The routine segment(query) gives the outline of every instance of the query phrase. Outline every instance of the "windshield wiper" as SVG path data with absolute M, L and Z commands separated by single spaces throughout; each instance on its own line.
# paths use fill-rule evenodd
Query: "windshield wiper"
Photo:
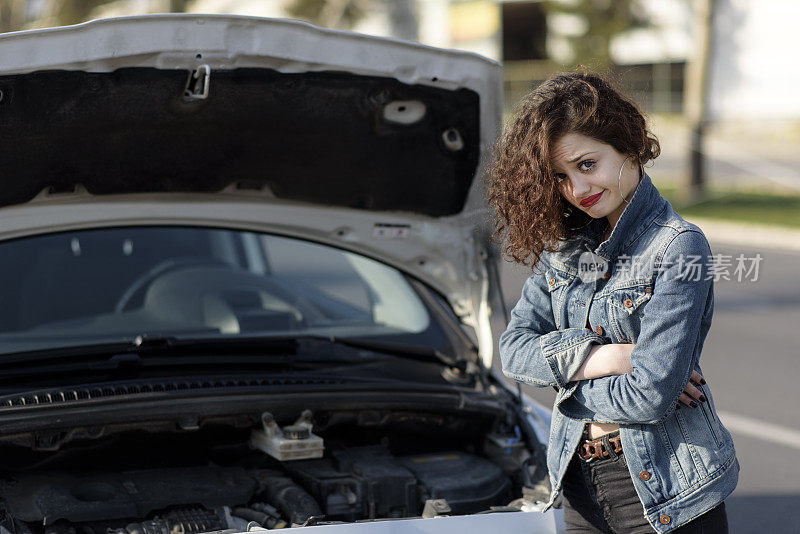
M 164 363 L 177 364 L 184 359 L 188 363 L 198 357 L 225 354 L 228 359 L 219 362 L 233 363 L 231 355 L 238 354 L 262 360 L 265 364 L 271 360 L 277 363 L 340 363 L 345 362 L 360 363 L 370 360 L 362 354 L 338 350 L 333 354 L 324 346 L 343 347 L 388 355 L 392 357 L 443 364 L 463 372 L 468 368 L 468 361 L 431 348 L 400 343 L 313 334 L 293 336 L 220 337 L 183 339 L 172 336 L 143 334 L 135 337 L 132 341 L 83 345 L 26 351 L 0 355 L 0 367 L 16 364 L 30 364 L 43 361 L 80 361 L 91 369 L 110 369 L 127 366 L 135 366 L 153 356 L 166 356 Z
M 201 348 L 205 351 L 216 349 L 226 350 L 237 348 L 249 351 L 269 348 L 271 352 L 282 349 L 290 354 L 304 356 L 299 360 L 306 361 L 308 356 L 319 353 L 319 348 L 314 346 L 319 344 L 345 347 L 389 355 L 398 358 L 443 364 L 463 372 L 467 370 L 468 364 L 467 360 L 443 353 L 438 350 L 426 347 L 401 343 L 312 334 L 295 336 L 269 336 L 233 339 L 229 338 L 221 339 L 217 338 L 188 340 L 177 340 L 173 338 L 138 336 L 133 342 L 134 346 L 148 352 L 165 352 L 179 348 L 191 350 Z M 323 349 L 320 361 L 340 361 L 345 360 L 364 362 L 366 358 L 360 357 L 353 359 L 351 354 L 344 355 L 340 353 L 334 358 Z
M 132 343 L 132 351 L 149 353 L 158 352 L 169 352 L 175 350 L 191 350 L 204 349 L 202 351 L 239 349 L 248 351 L 268 349 L 273 353 L 277 350 L 294 355 L 310 355 L 318 352 L 313 345 L 326 344 L 364 350 L 375 353 L 387 354 L 394 357 L 444 364 L 465 372 L 468 364 L 467 360 L 448 355 L 432 348 L 401 343 L 370 340 L 355 338 L 307 334 L 296 336 L 271 336 L 240 338 L 211 338 L 187 340 L 179 340 L 172 337 L 137 336 Z M 331 358 L 329 353 L 323 351 L 322 358 L 326 360 L 340 361 L 342 354 L 337 354 L 338 358 Z M 364 361 L 363 357 L 354 361 Z
M 182 339 L 173 336 L 155 335 L 140 335 L 129 341 L 123 341 L 74 345 L 30 350 L 0 354 L 0 366 L 18 363 L 26 363 L 38 361 L 72 359 L 85 359 L 90 362 L 97 356 L 132 354 L 140 355 L 197 352 L 207 353 L 216 351 L 253 353 L 257 352 L 264 355 L 292 355 L 297 353 L 300 344 L 294 338 L 286 337 L 242 338 L 204 338 Z
M 419 346 L 400 343 L 348 338 L 317 336 L 310 336 L 314 339 L 324 340 L 334 344 L 338 344 L 354 348 L 363 349 L 368 351 L 388 354 L 397 357 L 421 361 L 442 363 L 450 367 L 465 371 L 468 365 L 468 360 L 443 353 L 438 350 Z

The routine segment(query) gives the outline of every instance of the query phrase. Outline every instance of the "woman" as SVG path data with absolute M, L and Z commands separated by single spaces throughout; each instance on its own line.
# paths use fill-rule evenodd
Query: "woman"
M 728 532 L 724 501 L 736 486 L 739 467 L 730 435 L 721 424 L 698 362 L 713 313 L 713 257 L 701 229 L 683 220 L 660 195 L 642 166 L 659 155 L 660 148 L 636 105 L 595 74 L 567 74 L 548 80 L 528 95 L 500 144 L 489 186 L 489 199 L 496 213 L 497 232 L 506 238 L 504 251 L 516 261 L 534 267 L 499 345 L 505 374 L 517 380 L 557 388 L 547 456 L 552 492 L 548 507 L 562 489 L 567 532 Z

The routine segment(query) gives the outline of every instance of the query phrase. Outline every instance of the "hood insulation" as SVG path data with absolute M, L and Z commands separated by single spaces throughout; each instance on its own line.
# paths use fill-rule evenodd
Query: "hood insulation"
M 462 210 L 477 167 L 479 155 L 479 97 L 473 90 L 461 89 L 455 91 L 402 83 L 397 80 L 332 72 L 288 74 L 269 69 L 247 68 L 211 71 L 208 95 L 206 99 L 187 99 L 184 95 L 190 71 L 127 68 L 109 72 L 53 71 L 0 77 L 0 181 L 0 206 L 24 203 L 46 189 L 56 192 L 73 190 L 78 183 L 95 195 L 147 192 L 217 192 L 234 183 L 241 189 L 266 189 L 279 199 L 377 211 L 404 211 L 433 216 L 454 215 Z M 425 111 L 419 119 L 407 125 L 386 118 L 407 102 Z

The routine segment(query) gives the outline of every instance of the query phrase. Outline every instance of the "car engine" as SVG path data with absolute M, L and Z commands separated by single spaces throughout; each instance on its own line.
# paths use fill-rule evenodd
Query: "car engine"
M 294 423 L 279 427 L 269 413 L 262 416 L 262 427 L 242 428 L 225 424 L 207 425 L 192 432 L 163 433 L 145 429 L 105 430 L 103 439 L 77 440 L 54 451 L 31 451 L 5 444 L 0 451 L 5 472 L 0 480 L 1 511 L 0 534 L 184 534 L 227 531 L 235 532 L 329 523 L 519 510 L 548 495 L 541 483 L 545 472 L 517 429 L 491 420 L 458 420 L 435 414 L 369 414 L 367 425 L 363 414 L 320 414 L 325 424 L 312 424 L 314 417 L 308 410 Z M 264 432 L 270 428 L 282 451 L 263 447 Z M 324 453 L 310 443 L 324 443 Z M 288 450 L 293 459 L 280 459 Z

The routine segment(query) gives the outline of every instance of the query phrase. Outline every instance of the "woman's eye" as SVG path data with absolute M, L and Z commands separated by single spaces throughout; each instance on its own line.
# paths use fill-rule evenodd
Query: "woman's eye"
M 587 171 L 593 167 L 595 163 L 593 160 L 583 160 L 578 166 L 578 168 L 582 171 Z

